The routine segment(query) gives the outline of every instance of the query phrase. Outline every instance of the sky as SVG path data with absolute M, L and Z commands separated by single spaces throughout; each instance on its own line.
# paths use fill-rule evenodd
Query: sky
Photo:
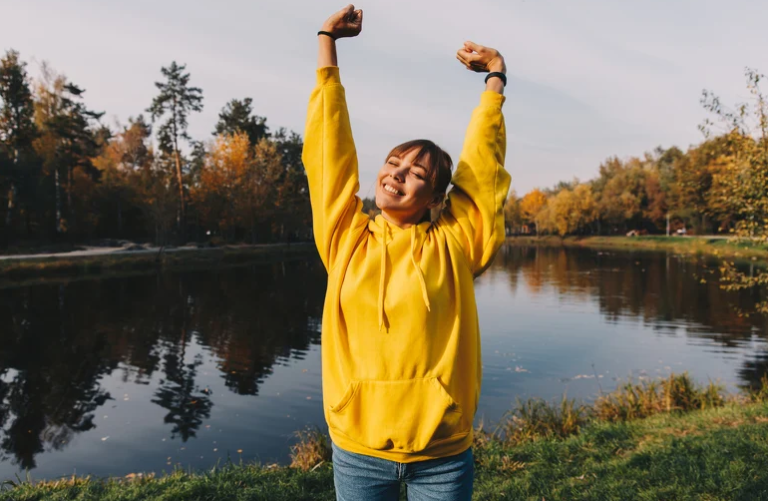
M 375 175 L 391 147 L 413 138 L 431 138 L 458 160 L 468 119 L 484 88 L 483 75 L 465 71 L 454 55 L 466 39 L 498 49 L 506 58 L 508 73 L 504 111 L 507 128 L 507 169 L 520 196 L 535 187 L 550 187 L 562 180 L 590 180 L 606 158 L 638 156 L 659 146 L 686 148 L 704 139 L 697 127 L 707 115 L 699 103 L 702 89 L 713 90 L 727 105 L 748 100 L 744 74 L 745 65 L 768 73 L 768 34 L 763 23 L 768 16 L 768 2 L 761 0 L 646 0 L 640 3 L 611 0 L 372 0 L 354 5 L 365 13 L 361 36 L 338 41 L 339 60 L 360 164 L 361 196 L 372 196 Z M 252 97 L 254 109 L 274 129 L 281 126 L 303 133 L 308 97 L 315 81 L 317 32 L 325 19 L 346 4 L 328 0 L 274 1 L 252 0 L 132 0 L 128 2 L 85 0 L 0 0 L 4 20 L 0 34 L 0 50 L 17 49 L 28 64 L 29 74 L 37 77 L 42 60 L 86 90 L 85 101 L 91 109 L 107 112 L 101 121 L 111 126 L 144 112 L 155 96 L 161 68 L 175 61 L 187 65 L 192 85 L 203 88 L 204 110 L 190 118 L 190 134 L 197 140 L 210 140 L 219 112 L 230 99 Z

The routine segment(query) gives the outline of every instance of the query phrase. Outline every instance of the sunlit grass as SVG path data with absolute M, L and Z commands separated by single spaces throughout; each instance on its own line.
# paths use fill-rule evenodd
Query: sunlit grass
M 618 500 L 632 499 L 705 500 L 768 500 L 768 388 L 768 375 L 763 378 L 760 387 L 745 394 L 726 394 L 719 384 L 698 385 L 686 374 L 672 374 L 666 378 L 638 383 L 627 382 L 589 406 L 564 397 L 552 404 L 534 398 L 518 404 L 492 432 L 481 426 L 475 432 L 475 499 Z M 299 440 L 291 449 L 292 465 L 230 464 L 193 474 L 179 469 L 162 476 L 136 474 L 120 479 L 95 480 L 85 477 L 36 482 L 25 480 L 10 482 L 0 494 L 0 501 L 36 501 L 40 500 L 107 501 L 159 500 L 167 501 L 322 500 L 335 500 L 329 438 L 314 428 L 296 433 Z
M 764 260 L 768 260 L 768 248 L 765 244 L 727 238 L 695 237 L 670 237 L 657 235 L 647 236 L 630 237 L 618 236 L 569 236 L 562 239 L 556 236 L 531 237 L 523 236 L 507 237 L 507 243 L 514 245 L 570 246 L 603 249 L 610 249 L 665 250 L 682 254 L 689 254 L 710 255 L 718 257 L 728 257 Z

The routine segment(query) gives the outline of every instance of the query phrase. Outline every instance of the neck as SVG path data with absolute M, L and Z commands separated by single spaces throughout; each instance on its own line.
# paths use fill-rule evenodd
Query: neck
M 399 217 L 395 214 L 390 214 L 383 210 L 381 212 L 382 217 L 388 222 L 402 229 L 407 229 L 414 225 L 419 223 L 425 220 L 424 216 L 428 211 L 424 211 L 420 214 L 414 216 L 403 218 Z

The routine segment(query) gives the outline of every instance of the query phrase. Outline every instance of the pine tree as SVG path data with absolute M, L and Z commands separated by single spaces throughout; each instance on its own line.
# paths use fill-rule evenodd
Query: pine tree
M 252 114 L 252 98 L 246 98 L 242 100 L 234 99 L 227 103 L 219 114 L 219 120 L 212 135 L 219 135 L 226 134 L 230 135 L 240 132 L 245 133 L 248 137 L 251 144 L 255 146 L 261 138 L 270 137 L 268 126 L 266 124 L 266 118 Z
M 25 68 L 26 64 L 19 60 L 19 53 L 11 48 L 0 62 L 0 100 L 2 104 L 0 108 L 0 156 L 4 156 L 7 167 L 8 189 L 8 200 L 5 221 L 6 227 L 10 227 L 17 202 L 17 191 L 22 175 L 20 171 L 21 157 L 31 152 L 32 141 L 36 137 L 37 133 L 34 121 L 34 106 Z
M 184 228 L 186 210 L 180 148 L 179 144 L 180 140 L 192 140 L 187 131 L 188 125 L 188 117 L 191 112 L 200 112 L 203 108 L 202 89 L 189 86 L 190 74 L 184 72 L 186 65 L 178 65 L 174 60 L 170 66 L 161 68 L 165 81 L 154 83 L 160 92 L 153 100 L 152 104 L 146 111 L 150 113 L 153 123 L 159 119 L 165 120 L 157 129 L 161 151 L 173 157 L 175 167 L 179 198 L 179 207 L 177 221 L 182 233 Z

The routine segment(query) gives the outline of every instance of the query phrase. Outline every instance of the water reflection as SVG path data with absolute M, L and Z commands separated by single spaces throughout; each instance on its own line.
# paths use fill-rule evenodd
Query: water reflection
M 323 427 L 318 333 L 327 278 L 319 259 L 201 271 L 0 288 L 0 480 L 32 468 L 39 478 L 70 474 L 123 475 L 136 470 L 161 471 L 177 464 L 203 469 L 226 459 L 286 460 L 291 433 L 309 423 Z M 722 375 L 740 385 L 755 385 L 768 370 L 768 324 L 762 316 L 740 316 L 736 310 L 750 311 L 766 292 L 726 293 L 717 284 L 717 261 L 662 254 L 505 246 L 488 272 L 475 281 L 483 335 L 484 378 L 478 416 L 496 420 L 521 396 L 555 397 L 567 390 L 570 397 L 591 398 L 599 383 L 606 389 L 629 372 L 654 375 L 687 369 L 699 380 Z
M 163 420 L 171 426 L 171 438 L 191 439 L 210 415 L 212 406 L 211 391 L 197 384 L 198 370 L 203 361 L 199 352 L 190 362 L 185 355 L 194 332 L 196 341 L 210 348 L 219 359 L 219 368 L 229 391 L 245 395 L 256 395 L 261 382 L 279 360 L 306 351 L 311 343 L 319 343 L 318 326 L 325 286 L 324 271 L 313 259 L 311 263 L 298 262 L 215 271 L 73 282 L 67 285 L 37 286 L 0 290 L 0 417 L 2 460 L 9 460 L 23 470 L 35 468 L 38 454 L 67 447 L 75 434 L 93 429 L 96 409 L 109 400 L 123 399 L 123 395 L 112 395 L 100 385 L 100 379 L 114 371 L 121 372 L 123 382 L 148 385 L 154 373 L 161 373 L 151 402 L 167 410 Z
M 768 339 L 768 323 L 765 317 L 754 314 L 755 304 L 768 298 L 767 290 L 728 292 L 719 287 L 719 260 L 709 257 L 695 257 L 661 253 L 616 251 L 601 251 L 573 248 L 547 248 L 504 246 L 498 256 L 493 267 L 506 273 L 512 291 L 524 288 L 523 294 L 538 295 L 556 294 L 569 300 L 596 301 L 603 320 L 614 324 L 630 319 L 641 320 L 645 327 L 659 334 L 676 335 L 682 327 L 689 338 L 702 338 L 724 348 L 738 348 L 755 338 Z M 744 385 L 757 386 L 763 374 L 768 373 L 768 352 L 757 351 L 754 359 L 739 370 Z M 754 264 L 745 263 L 743 267 L 747 269 Z

